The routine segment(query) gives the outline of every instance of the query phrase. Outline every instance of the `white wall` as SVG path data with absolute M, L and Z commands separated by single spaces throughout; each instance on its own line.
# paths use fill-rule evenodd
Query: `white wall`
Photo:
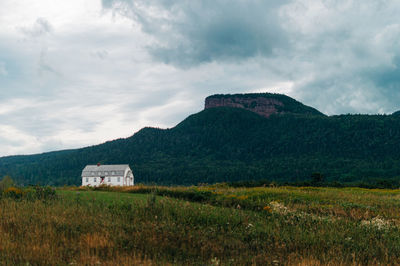
M 133 186 L 134 184 L 134 180 L 133 173 L 129 170 L 128 172 L 127 170 L 125 174 L 126 178 L 126 183 L 124 183 L 128 186 Z
M 122 176 L 118 176 L 120 177 L 114 176 L 111 177 L 106 177 L 105 177 L 103 182 L 101 184 L 101 178 L 99 177 L 82 177 L 82 186 L 98 186 L 104 184 L 104 185 L 117 186 L 123 186 L 124 184 L 123 179 L 125 178 Z M 118 183 L 118 179 L 119 177 L 119 181 Z M 109 179 L 109 178 L 110 178 L 110 182 Z
M 101 185 L 118 186 L 133 186 L 134 184 L 134 177 L 132 172 L 130 168 L 128 167 L 127 167 L 124 172 L 121 172 L 117 173 L 117 171 L 90 171 L 91 176 L 86 177 L 82 177 L 82 186 L 97 186 Z M 116 173 L 122 175 L 120 176 L 107 176 L 108 174 L 109 173 L 114 175 Z M 106 175 L 102 183 L 102 179 L 100 178 L 100 174 L 104 174 Z M 93 176 L 93 174 L 98 174 L 98 176 Z M 87 172 L 85 175 L 88 174 Z

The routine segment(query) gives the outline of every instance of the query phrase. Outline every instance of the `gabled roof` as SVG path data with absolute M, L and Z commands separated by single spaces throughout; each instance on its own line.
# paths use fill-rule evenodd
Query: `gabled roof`
M 95 172 L 97 176 L 98 172 L 102 172 L 101 173 L 103 176 L 106 171 L 108 175 L 112 175 L 112 172 L 115 172 L 114 175 L 123 175 L 126 170 L 129 169 L 130 171 L 130 168 L 128 164 L 123 164 L 119 165 L 88 165 L 84 168 L 82 172 L 82 176 L 92 176 L 92 174 L 90 173 Z

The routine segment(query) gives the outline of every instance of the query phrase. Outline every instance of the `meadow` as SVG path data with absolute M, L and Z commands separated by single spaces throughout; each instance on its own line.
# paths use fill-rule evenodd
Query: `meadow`
M 125 188 L 113 188 L 109 187 L 91 188 L 68 187 L 57 189 L 56 193 L 49 196 L 41 190 L 25 189 L 2 193 L 0 200 L 0 264 L 13 265 L 139 265 L 331 265 L 400 265 L 400 190 L 348 188 L 279 187 L 233 188 L 223 184 L 209 186 L 177 187 L 138 186 Z

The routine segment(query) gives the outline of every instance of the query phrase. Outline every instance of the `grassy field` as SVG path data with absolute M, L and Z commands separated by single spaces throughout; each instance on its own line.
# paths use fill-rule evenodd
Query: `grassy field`
M 81 188 L 65 188 L 57 191 L 57 197 L 37 199 L 30 197 L 15 198 L 4 195 L 0 199 L 0 264 L 63 265 L 71 264 L 84 265 L 130 265 L 139 264 L 148 265 L 183 264 L 206 265 L 392 265 L 400 264 L 400 190 L 372 190 L 352 188 L 298 188 L 290 187 L 268 188 L 232 188 L 222 185 L 199 187 L 158 187 L 138 186 L 127 188 L 101 188 L 96 190 Z

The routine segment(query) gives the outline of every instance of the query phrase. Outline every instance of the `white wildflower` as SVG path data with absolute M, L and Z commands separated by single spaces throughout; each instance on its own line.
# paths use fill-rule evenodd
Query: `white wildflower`
M 270 205 L 273 211 L 281 214 L 287 214 L 289 212 L 288 208 L 281 203 L 280 203 L 276 201 L 271 201 L 269 205 Z
M 365 220 L 361 221 L 361 225 L 364 226 L 374 227 L 378 229 L 379 230 L 389 229 L 391 226 L 391 225 L 390 221 L 384 220 L 378 216 L 370 220 Z

